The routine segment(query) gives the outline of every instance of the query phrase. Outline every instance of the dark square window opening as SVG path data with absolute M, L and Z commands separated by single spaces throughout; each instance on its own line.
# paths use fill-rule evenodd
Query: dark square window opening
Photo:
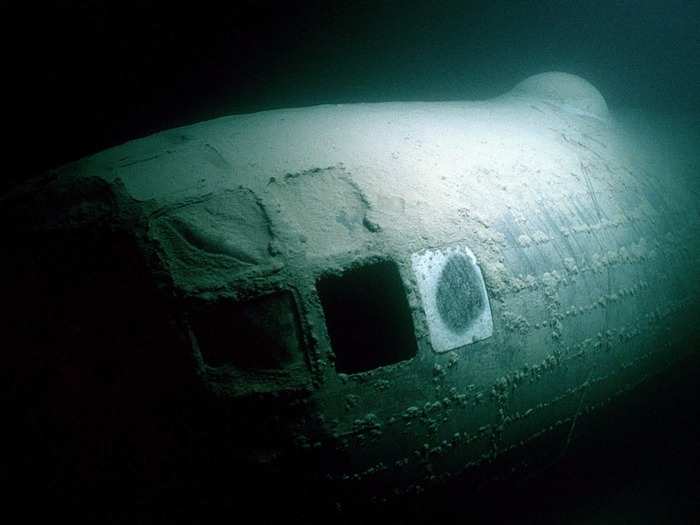
M 297 362 L 301 355 L 301 333 L 299 319 L 293 295 L 288 291 L 279 291 L 238 302 L 227 300 L 221 300 L 190 313 L 190 323 L 204 361 L 207 365 L 215 367 L 228 365 L 243 369 L 281 369 Z
M 336 371 L 343 373 L 355 373 L 370 370 L 412 358 L 417 352 L 412 317 L 398 268 L 392 261 L 380 261 L 348 269 L 340 275 L 331 274 L 321 277 L 317 283 L 317 289 L 324 313 L 328 332 L 335 355 Z

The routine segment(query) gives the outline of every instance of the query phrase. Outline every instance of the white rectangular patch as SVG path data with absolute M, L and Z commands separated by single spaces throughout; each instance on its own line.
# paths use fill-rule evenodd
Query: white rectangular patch
M 413 270 L 416 276 L 424 311 L 427 318 L 431 342 L 435 352 L 444 352 L 488 338 L 493 334 L 493 324 L 489 301 L 481 271 L 472 252 L 465 245 L 440 249 L 427 250 L 412 254 L 411 258 Z

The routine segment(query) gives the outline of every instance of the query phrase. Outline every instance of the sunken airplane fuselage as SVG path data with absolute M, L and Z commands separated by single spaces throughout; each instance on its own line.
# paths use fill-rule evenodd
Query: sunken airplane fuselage
M 536 75 L 491 102 L 340 104 L 227 117 L 169 130 L 104 151 L 56 170 L 46 181 L 34 182 L 48 197 L 31 207 L 21 189 L 4 199 L 10 210 L 15 204 L 17 227 L 41 238 L 48 232 L 102 231 L 69 252 L 98 250 L 96 240 L 116 235 L 131 248 L 117 278 L 121 244 L 109 241 L 92 271 L 94 287 L 117 290 L 136 274 L 142 288 L 150 282 L 158 299 L 144 300 L 143 312 L 121 321 L 122 310 L 140 311 L 139 296 L 119 297 L 109 310 L 116 328 L 104 335 L 118 340 L 137 323 L 140 335 L 129 335 L 123 370 L 151 369 L 149 394 L 157 405 L 161 384 L 173 399 L 195 398 L 206 415 L 198 420 L 237 439 L 233 457 L 284 469 L 285 457 L 307 454 L 319 460 L 306 463 L 308 470 L 331 485 L 372 486 L 377 498 L 420 492 L 422 486 L 449 481 L 549 433 L 560 433 L 553 455 L 559 454 L 573 436 L 570 430 L 582 411 L 604 410 L 606 402 L 663 369 L 692 349 L 689 343 L 697 334 L 699 211 L 695 168 L 699 148 L 681 146 L 667 121 L 634 113 L 611 115 L 602 96 L 587 81 L 563 73 Z M 92 352 L 119 352 L 114 343 L 92 347 Z

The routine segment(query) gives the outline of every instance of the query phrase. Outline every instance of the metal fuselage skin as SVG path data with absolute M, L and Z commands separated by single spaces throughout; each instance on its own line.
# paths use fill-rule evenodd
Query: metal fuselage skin
M 202 386 L 222 403 L 259 402 L 286 429 L 290 447 L 319 454 L 323 461 L 308 468 L 337 483 L 381 484 L 397 493 L 416 491 L 425 484 L 447 480 L 548 433 L 562 433 L 554 455 L 565 449 L 579 414 L 604 407 L 608 401 L 681 358 L 697 332 L 698 252 L 697 160 L 676 149 L 675 136 L 659 119 L 609 114 L 602 97 L 585 81 L 562 73 L 536 76 L 499 99 L 481 102 L 394 103 L 321 106 L 228 117 L 163 132 L 119 146 L 59 169 L 57 180 L 102 180 L 140 212 L 142 233 L 139 243 L 153 252 L 151 263 L 175 300 L 178 325 L 193 357 L 192 368 Z M 358 371 L 339 365 L 319 287 L 325 281 L 379 263 L 391 264 L 397 273 L 408 309 L 415 352 Z M 427 291 L 421 291 L 415 263 L 422 253 L 469 250 L 482 276 L 491 328 L 472 340 L 438 343 L 439 322 L 429 319 Z M 269 295 L 284 294 L 290 355 L 273 362 L 208 360 L 203 343 L 216 329 L 217 309 L 241 308 Z M 234 330 L 228 343 L 237 352 L 256 354 L 256 344 L 242 350 Z M 268 462 L 276 454 L 250 450 Z M 369 275 L 366 286 L 382 289 Z

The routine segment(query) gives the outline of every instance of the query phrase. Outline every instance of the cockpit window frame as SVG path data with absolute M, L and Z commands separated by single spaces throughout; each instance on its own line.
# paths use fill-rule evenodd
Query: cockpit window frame
M 310 329 L 299 290 L 293 285 L 285 280 L 276 280 L 261 288 L 258 283 L 234 283 L 226 290 L 215 292 L 210 291 L 191 295 L 180 301 L 183 322 L 189 337 L 197 373 L 207 390 L 229 398 L 239 398 L 254 395 L 274 395 L 288 391 L 310 391 L 314 375 L 313 356 L 313 339 L 310 335 Z M 279 368 L 241 368 L 231 364 L 213 366 L 206 363 L 190 321 L 192 314 L 212 307 L 212 304 L 218 301 L 234 303 L 241 303 L 277 293 L 289 293 L 297 322 L 298 354 L 293 361 Z
M 282 288 L 267 290 L 241 297 L 221 296 L 212 301 L 203 302 L 196 308 L 190 310 L 188 314 L 189 327 L 197 341 L 197 349 L 204 364 L 210 368 L 235 368 L 246 371 L 283 370 L 302 360 L 304 356 L 304 346 L 303 325 L 297 301 L 293 293 L 289 290 Z M 231 330 L 230 339 L 231 348 L 242 341 L 234 329 L 245 331 L 249 326 L 255 331 L 255 320 L 262 318 L 266 311 L 279 307 L 288 308 L 287 322 L 291 328 L 289 335 L 294 339 L 294 346 L 289 348 L 289 354 L 285 359 L 283 356 L 261 355 L 256 362 L 255 356 L 247 354 L 245 350 L 239 356 L 231 351 L 227 361 L 221 349 L 212 349 L 210 354 L 204 349 L 205 344 L 213 347 L 214 341 L 206 339 L 213 332 Z M 208 326 L 212 321 L 205 319 L 208 314 L 218 318 L 219 323 L 224 323 L 224 318 L 231 316 L 229 326 Z M 246 309 L 251 309 L 251 313 L 255 312 L 254 319 L 248 319 L 247 323 L 240 322 L 249 315 Z M 276 320 L 285 321 L 281 316 L 272 314 Z M 221 335 L 217 344 L 222 343 L 225 338 Z M 278 300 L 283 302 L 275 305 Z
M 415 315 L 410 303 L 410 286 L 404 277 L 400 262 L 391 257 L 383 256 L 369 256 L 345 265 L 326 269 L 314 277 L 314 290 L 318 300 L 329 348 L 333 352 L 335 369 L 338 374 L 359 374 L 387 369 L 395 365 L 407 363 L 414 359 L 420 352 L 420 345 L 417 336 Z M 343 358 L 348 356 L 338 355 L 339 347 L 333 333 L 336 329 L 332 326 L 337 322 L 329 318 L 328 303 L 323 299 L 324 292 L 320 289 L 322 281 L 327 280 L 337 281 L 335 285 L 339 285 L 354 272 L 366 272 L 381 266 L 389 273 L 393 274 L 391 278 L 393 282 L 384 285 L 393 285 L 393 299 L 388 296 L 379 299 L 397 302 L 391 306 L 398 309 L 396 316 L 392 321 L 403 325 L 400 336 L 394 342 L 402 341 L 408 346 L 399 350 L 389 352 L 390 355 L 378 356 L 372 366 L 364 365 L 356 366 L 352 359 L 349 366 L 343 365 Z M 381 332 L 381 326 L 377 325 L 377 330 Z M 346 351 L 341 348 L 340 352 Z

